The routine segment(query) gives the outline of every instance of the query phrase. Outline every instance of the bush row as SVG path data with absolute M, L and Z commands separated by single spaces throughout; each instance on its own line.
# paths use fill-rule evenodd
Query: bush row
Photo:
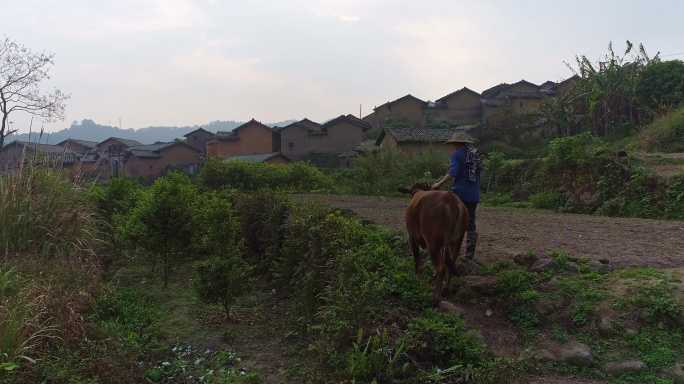
M 478 371 L 490 360 L 479 338 L 466 329 L 461 318 L 430 311 L 430 287 L 426 277 L 416 278 L 412 260 L 406 256 L 405 247 L 384 230 L 363 224 L 357 219 L 341 212 L 320 206 L 293 203 L 286 195 L 276 192 L 203 191 L 181 174 L 172 174 L 159 179 L 147 189 L 130 186 L 129 193 L 104 193 L 126 202 L 134 193 L 138 202 L 127 209 L 125 203 L 110 202 L 102 210 L 112 207 L 118 222 L 111 225 L 128 248 L 162 267 L 164 282 L 172 277 L 173 267 L 190 261 L 195 264 L 194 287 L 203 301 L 222 305 L 230 317 L 230 307 L 236 298 L 249 292 L 256 280 L 266 283 L 286 298 L 298 317 L 293 319 L 309 340 L 311 353 L 333 377 L 361 382 L 424 382 L 441 368 L 453 375 L 464 374 L 466 368 Z M 122 188 L 114 182 L 106 188 Z M 179 239 L 194 239 L 190 243 Z
M 548 145 L 545 158 L 529 160 L 508 160 L 498 153 L 490 154 L 485 164 L 487 172 L 483 179 L 483 187 L 488 193 L 486 202 L 498 205 L 524 201 L 537 208 L 583 213 L 595 213 L 614 216 L 684 219 L 684 176 L 678 176 L 667 180 L 652 173 L 640 166 L 637 160 L 614 153 L 605 142 L 587 133 L 555 139 Z
M 235 189 L 243 191 L 270 190 L 293 192 L 327 191 L 333 187 L 333 180 L 315 167 L 305 162 L 295 162 L 288 164 L 277 164 L 236 161 L 226 161 L 218 159 L 209 159 L 203 166 L 198 179 L 199 183 L 203 188 L 216 190 L 223 189 Z

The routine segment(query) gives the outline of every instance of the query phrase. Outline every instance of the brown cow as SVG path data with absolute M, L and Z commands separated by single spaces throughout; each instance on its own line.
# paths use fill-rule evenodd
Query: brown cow
M 451 276 L 456 273 L 455 260 L 458 258 L 468 221 L 468 213 L 464 204 L 454 193 L 443 191 L 432 191 L 427 184 L 416 184 L 409 190 L 403 189 L 402 192 L 409 192 L 412 197 L 410 204 L 406 211 L 406 224 L 409 237 L 409 246 L 415 260 L 416 275 L 418 275 L 422 268 L 423 261 L 420 255 L 420 248 L 426 249 L 430 255 L 435 272 L 433 283 L 433 305 L 437 306 L 441 298 L 444 281 L 446 276 L 448 288 Z

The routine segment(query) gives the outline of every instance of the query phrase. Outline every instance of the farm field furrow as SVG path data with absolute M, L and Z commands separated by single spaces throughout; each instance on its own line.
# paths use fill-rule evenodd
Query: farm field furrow
M 558 213 L 540 210 L 487 207 L 478 207 L 478 229 L 481 237 L 478 254 L 482 261 L 492 261 L 513 256 L 518 253 L 533 251 L 538 254 L 555 249 L 562 249 L 575 257 L 587 257 L 595 260 L 606 259 L 615 267 L 646 266 L 664 268 L 684 266 L 684 221 L 674 221 L 611 217 Z M 297 195 L 298 199 L 329 204 L 334 207 L 352 211 L 369 221 L 404 232 L 404 211 L 409 198 L 329 195 Z

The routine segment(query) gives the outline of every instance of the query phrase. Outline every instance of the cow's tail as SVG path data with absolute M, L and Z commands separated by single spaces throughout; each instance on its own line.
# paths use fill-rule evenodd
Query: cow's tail
M 451 275 L 458 275 L 457 270 L 455 264 L 455 260 L 453 260 L 451 253 L 448 246 L 443 246 L 440 252 L 442 253 L 442 257 Z

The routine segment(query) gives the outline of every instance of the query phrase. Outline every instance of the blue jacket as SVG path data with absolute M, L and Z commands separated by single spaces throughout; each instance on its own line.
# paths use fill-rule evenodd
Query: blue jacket
M 480 184 L 479 173 L 476 182 L 469 181 L 467 177 L 465 163 L 465 156 L 466 152 L 465 148 L 460 148 L 453 153 L 451 157 L 451 164 L 449 172 L 454 181 L 452 188 L 452 191 L 458 195 L 464 203 L 479 203 L 480 199 Z

